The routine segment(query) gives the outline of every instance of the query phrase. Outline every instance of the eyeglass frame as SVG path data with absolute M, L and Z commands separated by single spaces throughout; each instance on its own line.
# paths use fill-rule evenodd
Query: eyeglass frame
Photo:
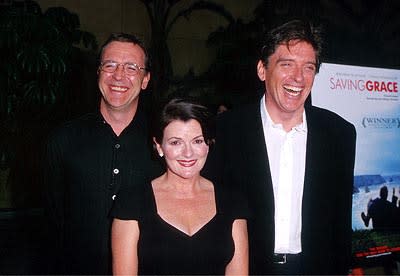
M 139 72 L 139 70 L 145 71 L 149 71 L 148 70 L 146 67 L 142 67 L 135 63 L 125 62 L 127 63 L 120 63 L 110 60 L 105 60 L 107 61 L 102 61 L 99 66 L 99 70 L 108 73 L 115 73 L 121 64 L 123 67 L 123 71 L 125 75 L 132 76 L 136 76 Z M 105 63 L 112 63 L 116 65 L 114 71 L 110 72 L 104 70 L 103 67 Z M 135 67 L 138 69 L 137 72 L 138 73 L 132 74 L 127 73 L 126 69 L 126 65 L 130 65 Z

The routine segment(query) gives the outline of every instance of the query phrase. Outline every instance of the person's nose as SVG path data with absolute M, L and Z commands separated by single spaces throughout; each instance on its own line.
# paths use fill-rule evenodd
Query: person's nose
M 295 80 L 298 82 L 302 82 L 304 79 L 304 73 L 302 68 L 298 66 L 296 66 L 293 71 L 293 75 Z
M 183 152 L 184 157 L 188 158 L 192 156 L 193 154 L 193 150 L 190 144 L 185 144 Z
M 125 74 L 124 69 L 124 65 L 122 64 L 118 64 L 118 65 L 114 73 L 113 72 L 113 77 L 118 80 L 122 78 Z

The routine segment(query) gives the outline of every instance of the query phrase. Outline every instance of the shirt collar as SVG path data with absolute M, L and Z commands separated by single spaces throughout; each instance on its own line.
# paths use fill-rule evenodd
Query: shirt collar
M 266 105 L 265 94 L 264 94 L 260 102 L 261 117 L 262 119 L 263 125 L 268 128 L 276 128 L 283 129 L 283 128 L 282 124 L 274 123 L 267 110 Z M 307 127 L 306 114 L 304 110 L 303 112 L 303 119 L 301 123 L 292 128 L 292 130 L 299 132 L 307 132 Z
M 121 132 L 120 136 L 124 133 L 128 131 L 137 131 L 145 133 L 147 133 L 147 127 L 146 113 L 142 103 L 141 105 L 139 101 L 136 112 L 132 120 L 125 129 Z M 109 125 L 102 114 L 101 113 L 100 109 L 98 109 L 95 114 L 96 121 L 102 125 Z

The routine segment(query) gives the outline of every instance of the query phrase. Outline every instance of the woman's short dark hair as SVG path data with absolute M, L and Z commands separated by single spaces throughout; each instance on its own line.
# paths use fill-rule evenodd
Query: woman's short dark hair
M 122 33 L 111 33 L 111 34 L 101 47 L 98 60 L 99 60 L 99 64 L 101 62 L 104 50 L 110 43 L 115 41 L 122 42 L 133 43 L 131 44 L 137 45 L 142 49 L 145 55 L 145 65 L 146 71 L 150 72 L 151 64 L 150 59 L 147 48 L 145 46 L 144 42 L 132 34 Z
M 321 28 L 313 26 L 310 22 L 299 20 L 292 20 L 268 32 L 265 38 L 261 51 L 260 59 L 261 59 L 266 67 L 268 63 L 268 58 L 274 53 L 279 45 L 285 45 L 289 46 L 289 42 L 297 40 L 306 42 L 310 44 L 313 48 L 315 52 L 316 56 L 316 63 L 317 71 L 318 73 L 321 62 L 320 57 L 321 57 L 322 45 Z
M 162 107 L 157 115 L 153 120 L 153 129 L 152 133 L 157 143 L 161 144 L 163 139 L 164 129 L 173 121 L 179 120 L 185 122 L 192 120 L 196 120 L 200 124 L 202 131 L 203 136 L 207 145 L 210 145 L 213 140 L 213 128 L 214 124 L 212 122 L 213 118 L 207 107 L 203 105 L 192 99 L 175 98 L 175 99 L 170 100 Z

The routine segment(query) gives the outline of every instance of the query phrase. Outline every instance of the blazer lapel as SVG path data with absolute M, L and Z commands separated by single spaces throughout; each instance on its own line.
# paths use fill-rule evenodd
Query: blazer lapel
M 244 145 L 248 148 L 247 152 L 252 168 L 251 170 L 253 183 L 249 183 L 249 193 L 251 193 L 250 198 L 255 200 L 249 204 L 254 205 L 252 209 L 256 216 L 264 217 L 266 219 L 260 220 L 263 224 L 259 230 L 264 229 L 264 235 L 267 235 L 265 231 L 269 231 L 270 227 L 274 225 L 274 200 L 272 182 L 268 156 L 264 135 L 259 104 L 255 104 L 247 114 L 247 122 Z
M 249 121 L 248 126 L 247 138 L 249 139 L 246 143 L 249 148 L 249 153 L 252 157 L 254 161 L 253 163 L 257 168 L 257 179 L 256 183 L 260 183 L 264 186 L 272 186 L 272 182 L 267 151 L 262 123 L 259 105 L 258 105 L 250 110 L 254 110 L 253 114 L 248 114 L 252 117 Z

